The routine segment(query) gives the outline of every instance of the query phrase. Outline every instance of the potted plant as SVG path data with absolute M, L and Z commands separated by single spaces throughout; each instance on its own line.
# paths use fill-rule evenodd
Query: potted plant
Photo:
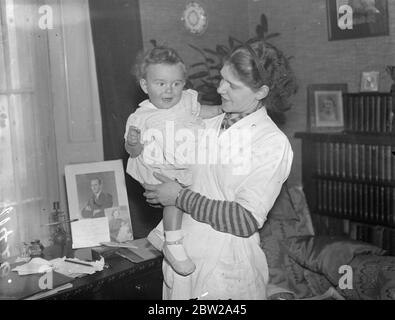
M 188 45 L 200 54 L 203 59 L 200 61 L 195 63 L 190 66 L 190 74 L 187 82 L 187 86 L 198 91 L 200 95 L 200 100 L 202 104 L 217 105 L 221 103 L 221 98 L 217 91 L 218 84 L 221 79 L 220 74 L 224 58 L 236 47 L 243 44 L 243 42 L 231 36 L 228 39 L 228 46 L 224 45 L 216 45 L 215 49 L 205 48 L 200 48 L 191 44 Z M 246 41 L 246 42 L 250 42 L 261 39 L 268 40 L 280 36 L 280 33 L 268 33 L 268 23 L 265 14 L 262 14 L 260 18 L 260 24 L 257 25 L 256 30 L 256 36 Z M 285 116 L 283 112 L 287 108 L 283 105 L 282 106 L 268 109 L 269 114 L 276 123 L 280 125 L 285 123 Z M 282 92 L 283 97 L 289 96 L 296 93 L 297 89 L 296 83 L 295 82 L 286 84 L 286 91 Z M 273 103 L 284 104 L 282 99 L 278 100 Z M 287 62 L 294 57 L 290 56 L 286 58 Z

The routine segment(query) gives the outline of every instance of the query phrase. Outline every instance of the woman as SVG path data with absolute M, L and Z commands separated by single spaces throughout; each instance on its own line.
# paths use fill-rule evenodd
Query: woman
M 147 202 L 153 205 L 160 204 L 165 206 L 174 205 L 185 212 L 182 225 L 184 233 L 183 245 L 196 266 L 196 270 L 189 276 L 181 276 L 175 273 L 165 260 L 163 266 L 164 278 L 163 299 L 265 299 L 268 280 L 268 268 L 265 255 L 259 245 L 259 236 L 258 229 L 262 227 L 270 210 L 290 172 L 293 155 L 288 139 L 278 128 L 267 114 L 267 107 L 273 107 L 276 101 L 281 101 L 289 92 L 295 88 L 292 74 L 282 53 L 269 44 L 259 41 L 235 49 L 226 60 L 220 72 L 222 79 L 217 90 L 222 98 L 222 115 L 205 121 L 206 129 L 200 141 L 213 140 L 213 131 L 215 140 L 208 149 L 204 142 L 199 145 L 198 152 L 209 152 L 217 161 L 200 161 L 193 169 L 194 181 L 191 187 L 185 189 L 178 183 L 160 175 L 155 176 L 164 183 L 157 185 L 145 184 Z M 243 160 L 241 167 L 239 159 Z

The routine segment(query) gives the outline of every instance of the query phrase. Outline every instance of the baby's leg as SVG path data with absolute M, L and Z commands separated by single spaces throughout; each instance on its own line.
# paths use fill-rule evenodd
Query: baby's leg
M 163 214 L 163 222 L 164 230 L 166 231 L 170 231 L 181 230 L 181 228 L 183 212 L 176 207 L 174 206 L 166 206 L 168 207 L 164 207 Z
M 193 272 L 195 268 L 195 266 L 192 261 L 188 256 L 186 252 L 182 243 L 182 232 L 181 228 L 183 212 L 174 206 L 169 206 L 164 208 L 163 215 L 163 222 L 165 237 L 166 242 L 163 248 L 163 252 L 166 259 L 170 264 L 176 272 L 182 275 L 187 275 Z

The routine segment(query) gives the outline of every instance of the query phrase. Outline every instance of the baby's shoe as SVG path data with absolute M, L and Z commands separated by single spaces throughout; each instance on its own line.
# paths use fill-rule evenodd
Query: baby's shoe
M 183 247 L 182 238 L 175 241 L 170 241 L 166 240 L 163 247 L 163 253 L 166 260 L 170 264 L 174 271 L 181 275 L 186 276 L 192 273 L 196 268 L 195 264 L 191 260 L 186 253 Z M 177 259 L 175 255 L 185 256 L 185 259 Z

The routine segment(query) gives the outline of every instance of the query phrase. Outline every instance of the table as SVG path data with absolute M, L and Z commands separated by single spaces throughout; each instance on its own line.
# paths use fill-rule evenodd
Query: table
M 99 272 L 91 275 L 87 275 L 79 278 L 71 279 L 72 287 L 59 292 L 44 298 L 52 300 L 74 300 L 87 299 L 92 300 L 96 299 L 115 300 L 127 299 L 128 300 L 160 300 L 162 297 L 162 285 L 163 281 L 162 268 L 162 262 L 163 258 L 161 256 L 154 259 L 138 263 L 133 263 L 126 259 L 117 255 L 114 255 L 106 258 L 106 263 L 108 267 Z M 41 275 L 18 276 L 15 272 L 11 272 L 8 278 L 0 279 L 4 283 L 0 288 L 0 299 L 24 299 L 33 296 L 38 293 L 38 280 Z M 17 294 L 12 295 L 6 291 L 6 284 L 15 285 L 19 288 Z M 11 278 L 13 282 L 8 284 Z

